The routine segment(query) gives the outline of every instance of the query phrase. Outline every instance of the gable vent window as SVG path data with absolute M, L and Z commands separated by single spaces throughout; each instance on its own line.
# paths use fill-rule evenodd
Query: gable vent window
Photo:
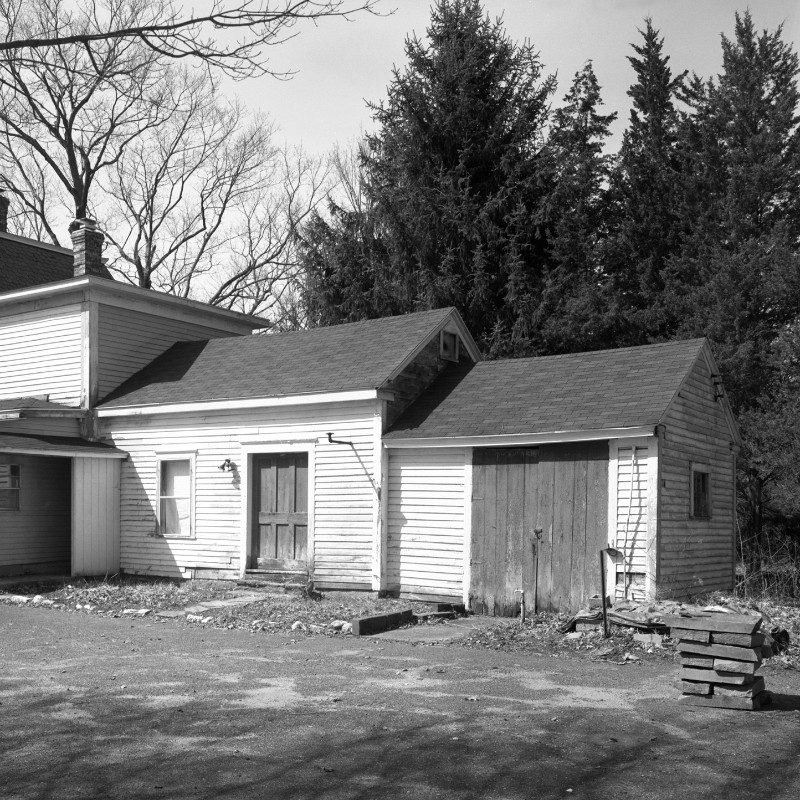
M 20 466 L 12 464 L 0 464 L 0 511 L 18 511 L 20 508 Z
M 710 518 L 712 514 L 710 475 L 706 467 L 692 465 L 691 474 L 692 479 L 691 488 L 691 516 L 697 518 Z
M 459 358 L 459 340 L 457 334 L 451 332 L 443 331 L 440 333 L 439 354 L 442 359 L 450 361 L 457 362 Z

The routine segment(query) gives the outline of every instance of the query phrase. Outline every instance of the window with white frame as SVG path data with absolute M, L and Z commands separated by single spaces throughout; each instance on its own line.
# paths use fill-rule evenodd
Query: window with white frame
M 712 504 L 710 470 L 708 466 L 699 464 L 691 464 L 691 487 L 690 510 L 691 516 L 697 518 L 711 518 L 712 514 Z
M 20 508 L 20 502 L 21 474 L 20 465 L 12 464 L 0 464 L 0 511 L 18 511 Z
M 180 455 L 163 455 L 158 458 L 158 531 L 160 536 L 175 537 L 193 537 L 193 509 L 194 459 L 188 455 Z

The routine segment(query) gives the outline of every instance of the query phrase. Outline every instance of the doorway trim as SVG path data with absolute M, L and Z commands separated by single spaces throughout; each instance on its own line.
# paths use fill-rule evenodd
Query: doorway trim
M 308 453 L 308 527 L 307 560 L 309 573 L 313 575 L 314 568 L 315 516 L 315 450 L 317 438 L 306 440 L 278 441 L 274 440 L 252 441 L 241 442 L 241 487 L 240 579 L 245 577 L 249 559 L 253 529 L 253 468 L 254 458 L 259 455 L 268 455 L 284 453 Z

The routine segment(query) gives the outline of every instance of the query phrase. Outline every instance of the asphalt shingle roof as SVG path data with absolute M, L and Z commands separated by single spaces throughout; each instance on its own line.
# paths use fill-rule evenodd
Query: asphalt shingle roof
M 37 397 L 20 397 L 0 400 L 0 411 L 18 410 L 22 411 L 29 410 L 35 411 L 42 410 L 73 411 L 77 412 L 81 410 L 66 405 L 43 400 Z
M 654 425 L 659 422 L 701 349 L 704 338 L 637 347 L 548 357 L 488 361 L 448 366 L 400 417 L 384 437 L 389 439 L 526 434 Z
M 72 254 L 7 237 L 0 235 L 0 293 L 19 290 L 38 285 L 68 280 L 74 278 Z M 104 266 L 104 278 L 111 279 L 113 278 Z
M 106 407 L 240 399 L 379 388 L 414 349 L 429 339 L 438 326 L 452 313 L 452 308 L 294 332 L 177 343 L 107 396 L 100 405 Z

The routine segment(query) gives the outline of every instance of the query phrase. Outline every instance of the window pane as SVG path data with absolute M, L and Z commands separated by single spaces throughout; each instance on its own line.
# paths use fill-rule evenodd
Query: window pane
M 0 465 L 0 509 L 7 510 L 19 510 L 20 465 Z
M 162 498 L 161 503 L 161 535 L 188 536 L 191 534 L 190 527 L 190 499 L 168 498 Z
M 161 493 L 162 497 L 176 497 L 189 498 L 191 493 L 190 490 L 190 464 L 189 460 L 174 460 L 172 461 L 163 461 L 161 467 Z
M 694 499 L 693 516 L 704 517 L 709 516 L 708 488 L 709 482 L 709 474 L 697 471 L 693 474 L 693 495 Z
M 0 489 L 0 509 L 11 510 L 19 510 L 19 491 L 15 489 L 11 490 L 4 489 Z

